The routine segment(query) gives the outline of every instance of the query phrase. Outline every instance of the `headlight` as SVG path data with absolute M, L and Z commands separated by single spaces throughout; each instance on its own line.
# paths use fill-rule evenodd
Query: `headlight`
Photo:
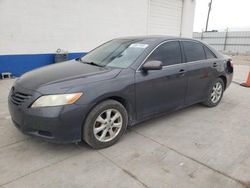
M 73 93 L 69 94 L 65 94 L 49 95 L 42 96 L 37 99 L 32 105 L 31 107 L 33 108 L 36 107 L 45 107 L 58 106 L 63 105 L 72 104 L 78 100 L 81 96 L 84 93 Z

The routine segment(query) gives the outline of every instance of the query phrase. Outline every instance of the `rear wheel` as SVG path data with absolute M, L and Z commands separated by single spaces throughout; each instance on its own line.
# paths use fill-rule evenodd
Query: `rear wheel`
M 128 117 L 127 112 L 126 110 L 122 104 L 114 100 L 108 100 L 99 104 L 92 109 L 87 118 L 84 125 L 83 130 L 83 140 L 91 146 L 91 147 L 99 149 L 100 148 L 104 148 L 112 145 L 119 140 L 119 139 L 122 135 L 126 129 L 128 121 Z
M 211 85 L 208 93 L 207 99 L 203 104 L 209 107 L 213 107 L 218 105 L 219 104 L 221 100 L 223 95 L 224 89 L 225 88 L 223 80 L 221 78 L 217 78 Z

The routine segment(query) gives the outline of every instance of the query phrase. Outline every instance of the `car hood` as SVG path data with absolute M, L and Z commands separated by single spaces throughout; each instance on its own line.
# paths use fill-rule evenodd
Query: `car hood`
M 86 64 L 75 60 L 70 60 L 72 61 L 68 61 L 47 66 L 28 72 L 23 75 L 17 80 L 15 84 L 28 89 L 32 90 L 36 90 L 41 87 L 58 84 L 62 87 L 71 87 L 74 85 L 74 80 L 78 80 L 75 83 L 77 85 L 85 83 L 94 82 L 101 80 L 111 79 L 118 75 L 121 69 L 117 69 L 105 68 Z M 68 84 L 66 83 L 70 83 L 70 86 Z

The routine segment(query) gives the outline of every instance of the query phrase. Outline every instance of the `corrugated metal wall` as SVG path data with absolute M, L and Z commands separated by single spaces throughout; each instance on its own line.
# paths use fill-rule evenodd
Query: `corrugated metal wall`
M 200 33 L 196 32 L 193 33 L 193 38 L 197 39 L 202 40 L 213 46 L 215 49 L 229 53 L 235 53 L 246 54 L 250 54 L 250 31 L 240 31 L 242 32 L 236 31 L 238 32 L 204 32 Z

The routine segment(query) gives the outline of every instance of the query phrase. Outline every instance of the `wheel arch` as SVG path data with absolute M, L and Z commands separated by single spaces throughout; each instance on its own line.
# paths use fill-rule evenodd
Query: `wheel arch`
M 127 111 L 129 117 L 131 117 L 131 116 L 133 109 L 131 103 L 123 97 L 119 96 L 110 96 L 106 98 L 105 97 L 102 101 L 101 100 L 98 104 L 103 101 L 108 100 L 114 100 L 119 102 L 124 106 Z
M 223 80 L 224 86 L 224 91 L 226 89 L 227 85 L 227 80 L 226 76 L 222 75 L 220 75 L 219 78 L 221 78 Z
M 94 107 L 102 102 L 106 101 L 107 100 L 114 100 L 119 102 L 123 105 L 126 110 L 128 114 L 128 124 L 131 124 L 135 119 L 135 109 L 133 104 L 127 99 L 126 98 L 119 95 L 107 95 L 100 97 L 94 101 L 93 100 L 92 104 L 88 110 L 88 112 L 84 118 L 83 120 L 82 127 L 83 128 L 85 122 L 87 117 Z

